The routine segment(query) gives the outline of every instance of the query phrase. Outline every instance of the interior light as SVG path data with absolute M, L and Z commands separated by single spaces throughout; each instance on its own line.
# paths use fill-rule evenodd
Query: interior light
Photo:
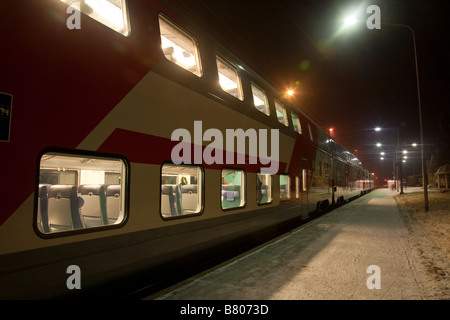
M 237 83 L 224 75 L 221 73 L 219 73 L 219 80 L 221 87 L 225 90 L 229 90 L 236 89 L 237 87 Z
M 265 105 L 265 102 L 257 96 L 255 95 L 253 95 L 254 102 L 255 106 L 258 106 Z
M 162 47 L 163 49 L 172 47 L 173 49 L 172 57 L 180 64 L 185 68 L 187 69 L 188 68 L 196 65 L 196 61 L 194 55 L 191 54 L 165 37 L 161 35 L 161 39 Z
M 130 35 L 130 29 L 126 7 L 124 1 L 104 0 L 85 0 L 81 5 L 81 2 L 75 2 L 72 0 L 60 0 L 63 2 L 103 24 L 116 31 L 126 36 Z

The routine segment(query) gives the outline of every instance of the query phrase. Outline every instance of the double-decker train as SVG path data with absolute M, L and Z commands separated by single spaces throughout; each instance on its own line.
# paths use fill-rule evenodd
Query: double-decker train
M 239 59 L 213 38 L 173 1 L 113 0 L 5 0 L 0 5 L 3 47 L 0 51 L 0 153 L 1 187 L 0 196 L 0 299 L 33 299 L 91 297 L 122 297 L 139 287 L 156 288 L 250 248 L 294 227 L 314 214 L 370 191 L 373 187 L 373 177 L 355 157 Z

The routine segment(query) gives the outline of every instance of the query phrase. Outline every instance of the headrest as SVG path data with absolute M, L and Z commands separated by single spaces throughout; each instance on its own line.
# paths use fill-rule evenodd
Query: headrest
M 75 196 L 75 186 L 71 185 L 53 185 L 49 188 L 48 193 L 48 197 L 51 198 L 59 198 L 57 199 L 65 198 L 69 199 Z
M 104 192 L 104 187 L 101 185 L 82 185 L 78 187 L 78 192 L 82 194 L 80 195 L 100 195 L 101 192 Z
M 106 196 L 112 196 L 116 197 L 120 196 L 120 185 L 111 185 L 106 188 Z

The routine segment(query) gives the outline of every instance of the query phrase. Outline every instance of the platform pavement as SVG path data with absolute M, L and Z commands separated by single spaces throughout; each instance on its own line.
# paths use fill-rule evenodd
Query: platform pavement
M 401 213 L 397 208 L 394 197 L 398 192 L 386 189 L 378 189 L 349 203 L 272 241 L 206 272 L 200 276 L 184 281 L 183 285 L 150 297 L 148 299 L 170 300 L 328 300 L 419 299 L 427 299 L 431 294 L 427 292 L 430 279 L 411 247 L 408 238 L 408 232 Z M 404 192 L 413 191 L 411 187 Z

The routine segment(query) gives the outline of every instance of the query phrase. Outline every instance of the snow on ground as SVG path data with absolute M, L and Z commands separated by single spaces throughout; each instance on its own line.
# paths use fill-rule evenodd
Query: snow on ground
M 429 210 L 425 212 L 425 198 L 423 189 L 419 188 L 407 188 L 404 194 L 394 196 L 408 228 L 409 240 L 413 248 L 415 253 L 431 277 L 432 283 L 427 284 L 432 288 L 432 295 L 427 298 L 433 299 L 450 299 L 450 192 L 443 193 L 436 189 L 430 189 L 428 193 Z

